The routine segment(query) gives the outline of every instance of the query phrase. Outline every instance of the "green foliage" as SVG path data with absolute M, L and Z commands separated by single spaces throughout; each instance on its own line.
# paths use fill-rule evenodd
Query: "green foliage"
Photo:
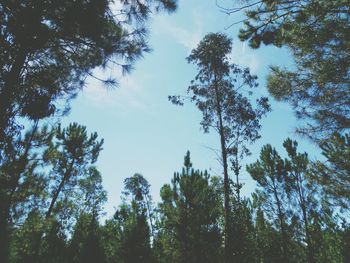
M 40 262 L 45 263 L 62 263 L 69 262 L 69 259 L 67 255 L 67 238 L 64 232 L 64 227 L 56 221 L 51 222 L 48 230 L 43 239 L 40 250 Z
M 122 230 L 121 225 L 117 219 L 115 218 L 111 218 L 113 219 L 106 220 L 104 225 L 102 226 L 101 227 L 101 240 L 104 252 L 105 252 L 106 258 L 106 262 L 109 263 L 119 262 L 121 261 L 120 256 L 121 244 Z
M 0 166 L 0 173 L 12 175 L 11 180 L 1 193 L 5 198 L 1 200 L 2 223 L 8 230 L 7 234 L 3 231 L 2 242 L 7 242 L 10 235 L 15 236 L 26 229 L 17 227 L 22 224 L 32 224 L 34 218 L 39 218 L 36 226 L 28 229 L 31 240 L 31 252 L 23 255 L 25 261 L 37 262 L 48 253 L 47 257 L 54 261 L 60 261 L 59 252 L 55 255 L 56 248 L 64 251 L 65 240 L 60 240 L 60 235 L 67 232 L 81 211 L 99 213 L 102 205 L 106 199 L 106 193 L 102 187 L 101 175 L 93 165 L 96 161 L 104 140 L 99 141 L 96 134 L 87 135 L 86 128 L 77 124 L 72 124 L 64 129 L 59 128 L 49 129 L 45 126 L 39 130 L 37 124 L 17 142 L 6 163 Z M 51 248 L 52 242 L 57 242 L 61 244 Z M 47 239 L 52 237 L 53 241 L 47 241 Z M 56 239 L 52 231 L 56 231 Z M 21 235 L 20 239 L 26 239 Z M 12 227 L 14 232 L 10 233 Z M 14 247 L 10 250 L 16 251 Z
M 221 232 L 219 227 L 222 208 L 220 203 L 221 195 L 220 185 L 215 182 L 215 177 L 211 180 L 207 172 L 202 172 L 193 169 L 190 160 L 190 153 L 186 152 L 184 168 L 181 173 L 175 173 L 171 185 L 167 184 L 162 187 L 161 192 L 162 201 L 159 205 L 159 220 L 157 230 L 157 234 L 154 242 L 158 262 L 219 262 L 221 251 Z
M 198 108 L 202 113 L 201 126 L 206 133 L 212 130 L 218 134 L 220 139 L 220 155 L 223 168 L 224 186 L 224 197 L 225 247 L 226 262 L 229 261 L 230 239 L 229 235 L 230 213 L 230 191 L 229 168 L 232 169 L 236 178 L 235 187 L 237 198 L 240 199 L 240 190 L 242 185 L 239 181 L 239 175 L 241 167 L 240 163 L 244 157 L 251 154 L 246 144 L 251 144 L 260 138 L 259 132 L 261 128 L 260 119 L 271 109 L 267 98 L 263 97 L 256 100 L 253 105 L 246 95 L 252 95 L 252 89 L 257 87 L 257 77 L 250 74 L 249 68 L 242 68 L 235 64 L 230 63 L 229 59 L 229 55 L 232 49 L 232 40 L 223 34 L 217 33 L 212 33 L 205 36 L 196 49 L 193 49 L 187 60 L 197 66 L 198 72 L 188 89 L 187 92 L 191 101 L 195 103 Z M 184 100 L 179 96 L 169 96 L 169 100 L 175 104 L 182 105 Z
M 329 199 L 332 199 L 333 202 L 343 208 L 349 209 L 350 191 L 349 192 L 350 180 L 350 142 L 350 138 L 348 134 L 342 135 L 336 134 L 329 140 L 325 141 L 320 144 L 323 156 L 326 158 L 326 162 L 318 161 L 313 162 L 313 170 L 312 177 L 320 184 L 321 184 Z
M 257 48 L 263 43 L 267 45 L 272 44 L 278 47 L 285 46 L 292 52 L 295 62 L 295 70 L 272 67 L 268 80 L 268 87 L 271 94 L 276 98 L 291 103 L 298 117 L 306 120 L 305 125 L 297 130 L 303 134 L 317 140 L 330 137 L 334 132 L 342 133 L 350 128 L 349 107 L 350 103 L 349 92 L 349 78 L 350 44 L 348 33 L 350 29 L 348 1 L 339 0 L 329 1 L 316 0 L 308 1 L 279 1 L 262 0 L 240 9 L 246 9 L 246 19 L 239 35 L 242 41 L 248 40 L 251 47 Z
M 42 224 L 42 217 L 38 211 L 33 210 L 28 216 L 20 230 L 14 230 L 12 234 L 11 245 L 11 256 L 10 258 L 11 262 L 26 263 L 33 263 L 37 260 L 38 254 L 38 250 L 40 239 L 37 238 L 38 233 L 42 230 L 43 225 Z
M 114 217 L 120 227 L 121 231 L 120 232 L 119 255 L 121 262 L 126 263 L 146 263 L 153 262 L 153 256 L 151 248 L 151 233 L 148 221 L 152 225 L 153 210 L 149 192 L 149 188 L 150 186 L 146 179 L 140 174 L 136 174 L 129 178 L 125 179 L 124 184 L 123 198 L 122 196 L 123 203 L 114 215 Z
M 255 253 L 256 257 L 256 262 L 266 262 L 276 263 L 280 262 L 280 234 L 276 231 L 268 220 L 266 220 L 265 216 L 260 204 L 259 204 L 256 210 L 255 221 L 255 235 L 256 249 Z
M 335 212 L 327 205 L 328 201 L 322 195 L 321 189 L 312 178 L 311 173 L 311 164 L 306 153 L 297 153 L 297 147 L 298 143 L 289 139 L 284 141 L 283 145 L 286 150 L 288 158 L 283 160 L 279 155 L 276 150 L 269 145 L 266 145 L 261 149 L 260 160 L 252 164 L 247 166 L 247 170 L 258 184 L 258 189 L 254 199 L 268 216 L 272 225 L 276 227 L 281 238 L 281 252 L 284 261 L 289 260 L 289 262 L 341 262 L 341 246 L 337 224 L 339 224 Z
M 238 199 L 234 195 L 232 203 L 232 209 L 231 218 L 232 222 L 229 229 L 230 233 L 229 237 L 232 237 L 230 252 L 233 254 L 229 257 L 235 262 L 250 263 L 257 262 L 257 250 L 255 236 L 255 228 L 254 228 L 252 208 L 249 199 L 236 200 Z
M 84 87 L 86 77 L 92 75 L 92 71 L 97 67 L 105 68 L 109 64 L 119 65 L 125 73 L 130 71 L 133 62 L 149 50 L 147 44 L 146 23 L 151 12 L 163 10 L 170 12 L 175 11 L 177 4 L 176 0 L 117 1 L 104 0 L 98 1 L 93 0 L 85 1 L 55 1 L 49 0 L 39 1 L 26 1 L 10 0 L 0 2 L 0 19 L 1 23 L 0 38 L 1 47 L 0 66 L 0 132 L 0 144 L 4 147 L 5 137 L 13 135 L 11 129 L 16 123 L 16 115 L 25 117 L 31 120 L 38 120 L 51 115 L 60 110 L 55 102 L 59 99 L 69 99 L 75 96 L 80 89 Z M 102 80 L 108 85 L 115 85 L 117 81 L 113 79 Z
M 103 139 L 100 141 L 97 140 L 96 132 L 88 136 L 86 127 L 74 123 L 63 129 L 59 126 L 55 132 L 55 136 L 48 149 L 44 152 L 43 157 L 51 169 L 50 176 L 51 182 L 50 187 L 50 191 L 52 198 L 49 206 L 46 212 L 46 218 L 49 218 L 54 212 L 63 217 L 70 218 L 72 211 L 67 211 L 70 215 L 65 215 L 65 211 L 59 209 L 60 207 L 69 208 L 77 210 L 83 208 L 77 206 L 74 208 L 74 199 L 78 201 L 80 196 L 85 195 L 85 202 L 95 202 L 91 207 L 98 206 L 106 199 L 106 195 L 101 187 L 101 176 L 93 165 L 97 160 L 99 153 L 102 149 Z M 69 190 L 78 185 L 81 186 L 75 193 Z M 76 206 L 81 202 L 76 202 Z M 98 197 L 98 199 L 93 198 Z
M 257 195 L 265 212 L 273 224 L 279 230 L 280 238 L 280 260 L 287 262 L 289 261 L 290 245 L 288 231 L 288 202 L 286 188 L 286 179 L 287 171 L 285 167 L 284 162 L 275 149 L 270 145 L 265 145 L 261 150 L 260 159 L 254 163 L 247 166 L 247 170 L 254 180 L 257 182 L 258 186 Z
M 153 257 L 151 248 L 150 243 L 150 231 L 149 227 L 147 223 L 147 218 L 145 214 L 138 215 L 136 214 L 129 214 L 125 222 L 123 229 L 121 240 L 120 254 L 122 262 L 127 263 L 137 263 L 135 262 L 144 263 L 148 263 L 153 262 Z
M 72 238 L 69 246 L 70 256 L 70 262 L 75 263 L 81 263 L 85 262 L 89 263 L 98 262 L 105 263 L 106 259 L 102 245 L 100 227 L 97 219 L 94 214 L 90 214 L 82 213 L 79 218 L 75 226 Z

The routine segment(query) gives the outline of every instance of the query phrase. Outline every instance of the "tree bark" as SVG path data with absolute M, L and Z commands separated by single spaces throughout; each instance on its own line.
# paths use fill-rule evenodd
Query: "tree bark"
M 5 140 L 6 136 L 6 131 L 10 124 L 10 120 L 13 114 L 12 110 L 13 112 L 14 95 L 16 91 L 16 86 L 18 85 L 21 73 L 23 69 L 27 56 L 27 51 L 20 48 L 9 73 L 4 77 L 4 81 L 5 81 L 0 94 L 0 147 L 4 147 Z
M 75 161 L 73 158 L 72 161 L 69 167 L 66 171 L 58 187 L 54 193 L 53 197 L 50 204 L 48 211 L 46 213 L 45 218 L 46 220 L 51 216 L 53 209 L 58 197 L 64 186 L 66 182 L 69 178 L 71 175 L 71 174 Z
M 289 262 L 288 253 L 287 242 L 286 232 L 285 228 L 284 215 L 282 211 L 281 202 L 278 196 L 277 189 L 275 184 L 275 180 L 274 179 L 272 180 L 273 184 L 273 189 L 276 202 L 278 211 L 278 217 L 280 225 L 281 237 L 281 246 L 282 250 L 283 262 Z
M 214 85 L 216 100 L 216 109 L 218 117 L 219 125 L 220 144 L 221 148 L 221 153 L 223 165 L 224 181 L 224 225 L 225 223 L 224 232 L 224 254 L 225 262 L 230 262 L 231 255 L 230 250 L 231 252 L 230 239 L 230 226 L 229 228 L 230 220 L 230 201 L 229 203 L 230 195 L 230 189 L 228 171 L 228 157 L 226 144 L 225 137 L 223 121 L 222 112 L 219 93 L 217 81 L 215 73 L 214 81 Z

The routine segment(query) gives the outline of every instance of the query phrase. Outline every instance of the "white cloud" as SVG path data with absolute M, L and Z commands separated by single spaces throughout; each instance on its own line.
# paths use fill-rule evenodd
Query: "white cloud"
M 179 25 L 175 25 L 169 17 L 162 16 L 158 16 L 155 20 L 155 26 L 154 31 L 163 34 L 167 35 L 174 39 L 177 43 L 181 45 L 186 49 L 188 53 L 198 45 L 203 36 L 203 22 L 201 16 L 198 12 L 192 12 L 191 21 L 184 27 Z
M 260 66 L 260 62 L 258 57 L 254 52 L 254 51 L 246 47 L 246 43 L 244 42 L 234 42 L 232 51 L 231 56 L 231 62 L 239 65 L 249 67 L 252 73 L 257 74 L 257 72 Z
M 207 29 L 203 21 L 206 21 L 205 12 L 204 14 L 196 11 L 192 12 L 191 20 L 186 26 L 176 25 L 170 21 L 172 20 L 164 16 L 157 18 L 155 25 L 157 28 L 156 32 L 168 35 L 172 38 L 179 44 L 186 48 L 188 55 L 192 49 L 196 48 L 198 44 L 207 32 Z M 248 67 L 251 69 L 252 73 L 256 74 L 261 64 L 259 60 L 258 56 L 255 51 L 247 47 L 245 42 L 242 42 L 233 37 L 233 47 L 231 55 L 231 59 L 232 63 Z M 227 34 L 227 32 L 223 32 Z
M 132 109 L 141 110 L 146 112 L 149 110 L 148 105 L 143 95 L 142 87 L 138 80 L 133 76 L 125 76 L 118 78 L 119 86 L 114 89 L 104 87 L 102 83 L 98 80 L 90 78 L 88 81 L 87 86 L 82 92 L 82 96 L 90 103 L 91 103 L 96 107 L 100 107 L 112 109 L 117 108 L 119 112 L 121 109 L 126 111 Z
M 197 46 L 201 39 L 201 36 L 199 32 L 191 32 L 183 28 L 175 26 L 169 26 L 167 29 L 168 33 L 174 37 L 178 43 L 182 45 L 187 49 L 188 53 Z

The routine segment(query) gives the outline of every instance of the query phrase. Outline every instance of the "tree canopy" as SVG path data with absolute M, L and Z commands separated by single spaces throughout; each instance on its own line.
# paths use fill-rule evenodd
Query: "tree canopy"
M 270 92 L 276 99 L 289 102 L 293 107 L 297 117 L 306 120 L 305 124 L 299 127 L 297 131 L 304 135 L 317 140 L 328 138 L 335 132 L 342 133 L 348 131 L 350 126 L 349 107 L 350 103 L 349 80 L 350 43 L 348 35 L 350 22 L 349 17 L 349 1 L 338 0 L 332 1 L 287 1 L 281 0 L 275 1 L 264 0 L 260 1 L 249 1 L 241 5 L 234 3 L 234 8 L 222 8 L 226 13 L 233 13 L 244 9 L 246 17 L 238 37 L 243 41 L 248 41 L 251 47 L 258 48 L 262 44 L 288 48 L 292 53 L 295 63 L 295 68 L 272 67 L 268 79 L 268 88 Z

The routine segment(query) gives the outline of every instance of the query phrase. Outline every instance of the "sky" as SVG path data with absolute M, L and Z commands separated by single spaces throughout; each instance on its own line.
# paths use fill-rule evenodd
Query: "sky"
M 219 136 L 213 132 L 205 135 L 200 127 L 201 114 L 194 104 L 188 103 L 184 107 L 175 106 L 168 101 L 168 96 L 185 94 L 187 88 L 196 73 L 196 68 L 186 62 L 186 58 L 204 36 L 211 32 L 220 32 L 226 34 L 233 39 L 233 49 L 230 57 L 233 63 L 250 68 L 259 78 L 259 86 L 255 91 L 256 96 L 269 96 L 265 86 L 270 65 L 292 66 L 293 62 L 287 50 L 274 47 L 263 47 L 253 51 L 246 43 L 240 42 L 237 36 L 240 25 L 229 26 L 243 18 L 238 14 L 229 16 L 220 11 L 215 0 L 179 0 L 179 7 L 176 13 L 155 15 L 150 22 L 150 30 L 149 43 L 153 51 L 137 62 L 130 75 L 122 77 L 117 69 L 108 73 L 118 77 L 119 87 L 115 89 L 106 89 L 97 80 L 89 79 L 86 86 L 72 103 L 70 115 L 61 120 L 64 125 L 74 121 L 87 126 L 88 131 L 97 132 L 100 138 L 104 138 L 104 146 L 97 163 L 98 168 L 102 175 L 104 187 L 108 193 L 108 201 L 104 208 L 108 216 L 112 215 L 121 201 L 120 197 L 124 179 L 136 173 L 142 174 L 151 184 L 151 193 L 155 202 L 160 202 L 159 190 L 166 183 L 170 183 L 173 173 L 182 169 L 184 156 L 188 149 L 191 153 L 191 160 L 195 169 L 208 170 L 211 175 L 222 176 L 222 171 L 214 149 L 219 149 Z M 293 132 L 298 123 L 290 106 L 285 103 L 277 102 L 270 98 L 272 110 L 262 121 L 261 139 L 250 147 L 252 155 L 244 160 L 244 165 L 257 160 L 261 147 L 268 143 L 272 145 L 283 155 L 282 143 L 288 137 L 299 140 L 299 150 L 308 152 L 311 159 L 315 159 L 319 154 L 318 148 L 307 140 L 299 137 Z M 256 185 L 243 168 L 239 179 L 244 183 L 242 191 L 248 197 Z M 229 2 L 222 0 L 219 4 L 224 5 Z

